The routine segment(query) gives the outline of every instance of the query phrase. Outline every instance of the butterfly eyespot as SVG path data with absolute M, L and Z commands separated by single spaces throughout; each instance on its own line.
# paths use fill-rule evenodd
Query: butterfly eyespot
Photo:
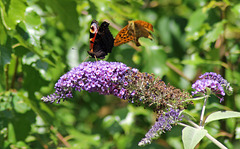
M 92 33 L 96 33 L 97 31 L 97 24 L 95 23 L 93 23 L 90 28 L 90 32 Z

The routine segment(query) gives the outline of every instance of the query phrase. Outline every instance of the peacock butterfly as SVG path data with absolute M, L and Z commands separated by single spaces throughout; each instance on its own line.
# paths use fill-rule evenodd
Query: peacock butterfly
M 91 23 L 90 30 L 90 51 L 88 51 L 88 54 L 94 58 L 97 58 L 104 59 L 107 54 L 111 52 L 114 45 L 114 39 L 108 27 L 109 25 L 109 23 L 105 21 L 99 26 L 97 21 L 95 20 L 94 19 Z

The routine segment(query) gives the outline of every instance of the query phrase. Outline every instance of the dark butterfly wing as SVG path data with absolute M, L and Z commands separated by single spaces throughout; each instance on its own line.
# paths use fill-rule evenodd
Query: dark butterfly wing
M 90 31 L 90 51 L 93 52 L 93 47 L 96 36 L 99 28 L 98 23 L 96 20 L 94 20 L 91 22 Z
M 108 27 L 109 25 L 110 24 L 104 21 L 99 28 L 96 36 L 94 42 L 93 48 L 93 52 L 87 52 L 93 57 L 99 58 L 101 59 L 105 58 L 105 56 L 109 53 L 111 53 L 113 47 L 114 41 L 114 39 Z

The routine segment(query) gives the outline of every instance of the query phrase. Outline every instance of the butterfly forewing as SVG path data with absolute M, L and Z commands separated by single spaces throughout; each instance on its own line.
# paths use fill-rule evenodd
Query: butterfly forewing
M 98 22 L 95 20 L 94 19 L 91 23 L 90 30 L 90 51 L 94 52 L 93 51 L 93 47 L 94 43 L 98 30 Z
M 128 42 L 134 40 L 134 36 L 130 34 L 129 35 L 128 25 L 126 26 L 122 29 L 121 29 L 115 38 L 114 42 L 114 46 L 119 46 L 120 45 Z

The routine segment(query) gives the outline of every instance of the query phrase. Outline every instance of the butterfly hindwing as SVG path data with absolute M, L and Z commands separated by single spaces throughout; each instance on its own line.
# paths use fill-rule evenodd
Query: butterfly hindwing
M 142 37 L 148 38 L 152 40 L 153 38 L 151 33 L 149 32 L 154 30 L 152 24 L 149 23 L 141 20 L 136 20 L 138 21 L 129 21 L 127 26 L 126 26 L 121 30 L 120 31 L 115 38 L 114 45 L 114 46 L 118 46 L 120 45 L 128 42 L 134 40 L 137 46 L 139 46 L 141 45 L 138 40 L 141 36 Z
M 102 46 L 103 49 L 105 49 L 104 51 L 108 52 L 106 53 L 111 53 L 113 47 L 114 41 L 114 39 L 108 27 L 109 26 L 109 22 L 108 24 L 105 20 L 101 25 L 99 29 L 98 33 L 96 37 L 99 41 L 100 39 L 100 42 Z
M 138 40 L 141 36 L 142 37 L 148 38 L 152 40 L 153 38 L 151 32 L 150 34 L 150 30 L 153 31 L 153 28 L 151 24 L 147 22 L 139 20 L 135 21 L 129 21 L 128 24 L 128 29 L 131 34 L 133 34 L 135 43 L 136 43 L 136 46 L 140 46 L 141 45 Z
M 94 25 L 95 24 L 91 24 L 90 33 L 90 51 L 88 51 L 89 55 L 91 55 L 94 59 L 94 57 L 97 58 L 103 59 L 109 52 L 110 54 L 113 47 L 114 41 L 114 39 L 108 27 L 109 25 L 109 23 L 105 21 L 104 21 L 97 30 L 97 31 L 93 36 L 91 32 L 92 25 Z M 92 42 L 94 43 L 91 43 Z
M 153 27 L 153 25 L 147 22 L 141 20 L 138 20 L 134 21 L 134 23 L 144 27 L 146 30 L 154 32 Z

